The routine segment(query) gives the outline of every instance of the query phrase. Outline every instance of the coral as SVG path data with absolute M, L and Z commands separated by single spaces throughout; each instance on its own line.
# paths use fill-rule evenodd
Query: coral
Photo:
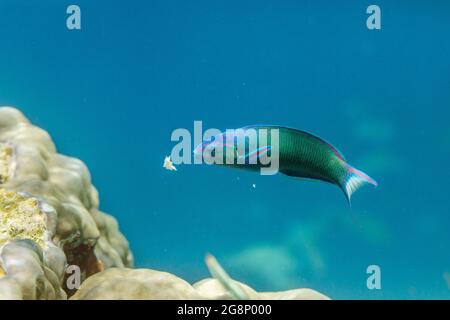
M 5 274 L 0 280 L 0 292 L 9 292 L 10 296 L 27 299 L 42 298 L 64 298 L 59 294 L 47 294 L 46 287 L 38 286 L 32 295 L 27 287 L 28 282 L 16 280 L 22 274 L 39 274 L 52 283 L 56 278 L 64 289 L 64 270 L 66 266 L 74 264 L 80 267 L 83 279 L 108 267 L 131 267 L 134 261 L 125 238 L 120 232 L 114 218 L 100 211 L 97 191 L 91 183 L 90 174 L 84 163 L 77 159 L 58 154 L 48 133 L 32 124 L 16 109 L 3 106 L 0 110 L 0 266 Z M 34 245 L 27 249 L 21 249 L 22 256 L 8 254 L 4 252 L 19 239 L 26 239 Z M 56 265 L 60 268 L 61 256 L 64 261 L 62 269 L 49 274 L 50 266 Z M 24 271 L 18 273 L 10 267 L 19 262 Z M 39 283 L 46 283 L 37 277 Z M 73 293 L 65 287 L 69 295 Z M 42 251 L 40 255 L 35 252 Z M 29 283 L 33 282 L 31 276 Z
M 7 143 L 0 143 L 0 184 L 4 183 L 8 180 L 10 175 L 13 170 L 12 166 L 10 165 L 14 162 L 12 160 L 13 150 L 12 146 Z
M 15 192 L 9 192 L 3 189 L 0 189 L 0 246 L 6 242 L 13 239 L 30 239 L 34 241 L 44 249 L 47 245 L 45 242 L 48 235 L 46 231 L 46 217 L 44 212 L 39 207 L 39 201 L 34 198 L 27 198 Z
M 157 300 L 172 299 L 200 299 L 202 298 L 190 284 L 183 280 L 169 273 L 146 269 L 111 268 L 96 274 L 87 279 L 82 285 L 80 289 L 70 298 L 76 300 L 88 300 L 95 299 L 99 300 L 110 299 L 153 299 Z
M 66 299 L 66 294 L 62 288 L 61 283 L 64 271 L 65 259 L 63 252 L 55 246 L 50 246 L 44 251 L 34 242 L 30 240 L 12 240 L 2 247 L 0 258 L 5 275 L 0 278 L 0 299 Z M 51 258 L 51 263 L 48 258 Z

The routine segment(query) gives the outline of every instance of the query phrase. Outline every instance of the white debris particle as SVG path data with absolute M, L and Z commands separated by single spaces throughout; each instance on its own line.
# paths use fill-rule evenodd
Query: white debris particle
M 163 167 L 168 170 L 173 171 L 177 171 L 176 167 L 174 166 L 172 161 L 171 160 L 170 156 L 166 156 L 164 160 Z

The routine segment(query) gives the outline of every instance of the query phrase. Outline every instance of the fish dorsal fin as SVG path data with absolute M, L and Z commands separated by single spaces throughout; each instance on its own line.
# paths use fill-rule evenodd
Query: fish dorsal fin
M 298 133 L 306 135 L 321 142 L 322 143 L 326 144 L 336 155 L 336 156 L 342 160 L 346 161 L 346 159 L 342 152 L 330 143 L 319 137 L 313 134 L 306 131 L 301 130 L 294 128 L 285 126 L 271 125 L 252 125 L 244 127 L 241 129 L 251 129 L 264 128 L 283 129 L 293 131 Z

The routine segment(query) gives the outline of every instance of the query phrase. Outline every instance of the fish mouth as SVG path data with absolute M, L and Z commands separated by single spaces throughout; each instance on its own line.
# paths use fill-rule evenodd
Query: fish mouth
M 205 143 L 203 143 L 199 145 L 193 150 L 193 153 L 194 159 L 201 160 L 206 146 Z
M 202 153 L 196 149 L 193 151 L 193 155 L 194 159 L 198 159 L 197 160 L 201 159 L 202 155 Z

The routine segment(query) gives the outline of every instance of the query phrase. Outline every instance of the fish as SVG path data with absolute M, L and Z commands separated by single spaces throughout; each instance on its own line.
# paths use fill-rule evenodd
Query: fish
M 271 125 L 258 125 L 245 127 L 235 130 L 228 130 L 205 140 L 194 149 L 194 157 L 200 157 L 208 163 L 220 159 L 212 163 L 229 167 L 250 170 L 257 170 L 268 166 L 267 160 L 273 156 L 276 150 L 278 154 L 278 172 L 288 176 L 304 179 L 326 182 L 338 186 L 343 192 L 350 206 L 352 196 L 356 190 L 365 185 L 372 185 L 377 188 L 378 183 L 368 175 L 349 164 L 343 154 L 331 144 L 315 135 L 298 129 L 288 127 Z M 248 138 L 251 132 L 258 142 L 250 143 Z M 241 137 L 246 137 L 244 146 L 239 142 Z M 273 137 L 275 130 L 279 138 L 275 141 Z

